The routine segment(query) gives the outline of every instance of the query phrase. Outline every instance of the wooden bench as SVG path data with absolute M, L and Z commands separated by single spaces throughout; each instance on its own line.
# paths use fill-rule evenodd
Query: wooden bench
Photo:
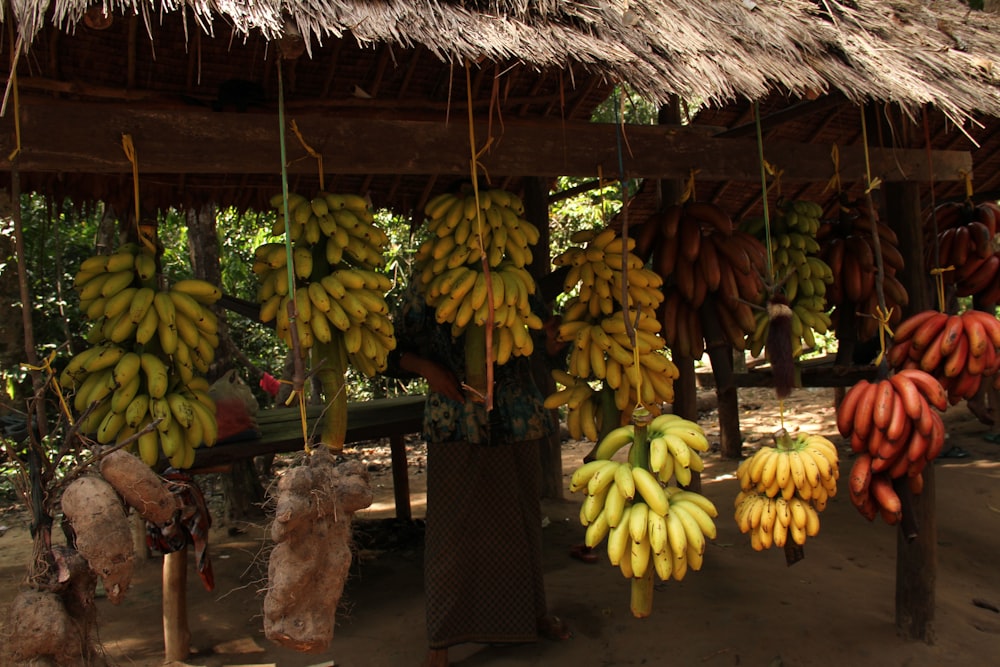
M 395 505 L 397 518 L 411 520 L 407 461 L 403 436 L 422 431 L 425 395 L 408 395 L 396 398 L 376 399 L 348 404 L 346 444 L 389 438 Z M 227 442 L 197 449 L 193 471 L 223 467 L 237 460 L 263 455 L 296 451 L 304 448 L 299 409 L 294 407 L 274 408 L 260 411 L 257 416 L 261 434 L 256 438 Z M 321 405 L 307 406 L 307 420 L 310 434 L 314 431 L 325 407 Z

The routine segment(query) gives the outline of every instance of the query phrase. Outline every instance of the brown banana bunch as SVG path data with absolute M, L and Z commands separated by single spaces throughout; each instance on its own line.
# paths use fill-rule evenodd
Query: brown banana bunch
M 637 254 L 651 259 L 652 265 L 664 282 L 664 303 L 660 311 L 664 337 L 670 349 L 679 354 L 700 358 L 704 350 L 700 308 L 708 295 L 713 295 L 711 313 L 704 315 L 717 318 L 729 343 L 743 350 L 745 338 L 755 326 L 753 307 L 758 301 L 763 290 L 762 276 L 766 265 L 766 251 L 757 239 L 735 228 L 729 216 L 715 205 L 701 202 L 688 202 L 670 207 L 643 223 L 637 233 Z
M 939 205 L 925 224 L 926 269 L 930 270 L 937 267 L 953 267 L 943 273 L 944 282 L 955 286 L 957 296 L 976 296 L 982 304 L 996 304 L 1000 299 L 1000 241 L 997 237 L 997 221 L 1000 216 L 1000 207 L 995 202 L 987 201 L 975 205 L 967 202 L 950 202 Z
M 892 327 L 900 321 L 903 309 L 908 303 L 908 294 L 896 274 L 903 270 L 903 258 L 898 248 L 898 239 L 894 231 L 878 218 L 877 211 L 871 211 L 863 201 L 845 202 L 841 206 L 840 218 L 836 221 L 823 224 L 817 236 L 821 246 L 821 257 L 830 267 L 833 277 L 826 294 L 827 303 L 833 306 L 831 320 L 836 325 L 840 312 L 847 311 L 875 315 L 879 302 L 875 287 L 876 273 L 876 251 L 872 228 L 871 215 L 875 220 L 884 273 L 883 278 L 883 289 L 886 306 L 891 309 L 889 322 Z M 861 317 L 856 319 L 858 340 L 867 340 L 877 334 L 878 321 L 873 317 Z

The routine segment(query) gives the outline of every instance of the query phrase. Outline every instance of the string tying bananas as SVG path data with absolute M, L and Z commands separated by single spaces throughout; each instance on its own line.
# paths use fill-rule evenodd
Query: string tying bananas
M 73 393 L 73 409 L 79 417 L 79 433 L 91 436 L 100 444 L 118 444 L 142 432 L 131 448 L 150 466 L 156 466 L 162 453 L 176 469 L 192 466 L 196 447 L 213 445 L 217 438 L 216 407 L 208 392 L 207 374 L 219 343 L 217 316 L 209 307 L 221 297 L 221 290 L 205 281 L 190 279 L 179 281 L 166 290 L 158 290 L 156 259 L 152 252 L 135 244 L 124 244 L 114 254 L 93 256 L 83 261 L 73 283 L 81 299 L 81 308 L 93 323 L 87 337 L 92 346 L 71 358 L 59 376 L 60 386 Z
M 919 493 L 923 483 L 922 472 L 925 466 L 939 455 L 945 442 L 945 429 L 940 414 L 931 408 L 944 411 L 948 405 L 947 393 L 933 376 L 919 369 L 904 369 L 876 382 L 860 381 L 847 392 L 837 411 L 837 427 L 842 436 L 849 439 L 852 451 L 857 454 L 850 476 L 850 493 L 852 502 L 863 515 L 871 521 L 877 513 L 890 525 L 898 523 L 902 515 L 901 505 L 891 482 L 895 479 L 908 479 L 912 493 Z
M 759 300 L 763 290 L 762 276 L 766 266 L 766 250 L 758 240 L 734 227 L 730 218 L 721 208 L 709 203 L 689 201 L 682 205 L 676 205 L 652 216 L 641 225 L 637 234 L 637 254 L 644 260 L 649 259 L 656 272 L 664 282 L 664 302 L 660 312 L 663 335 L 671 350 L 680 355 L 700 358 L 704 351 L 701 305 L 707 300 L 712 306 L 711 316 L 717 319 L 728 342 L 741 350 L 745 348 L 745 339 L 755 326 L 753 307 Z
M 794 438 L 782 428 L 775 436 L 775 447 L 763 446 L 751 457 L 743 461 L 736 471 L 741 489 L 734 502 L 736 522 L 741 532 L 750 535 L 751 547 L 758 551 L 774 547 L 784 547 L 790 538 L 794 544 L 803 545 L 807 538 L 818 534 L 820 528 L 819 513 L 825 509 L 829 498 L 836 495 L 839 472 L 837 448 L 828 440 L 820 435 L 799 433 Z
M 949 202 L 939 205 L 925 223 L 926 249 L 926 266 L 929 271 L 938 267 L 953 269 L 942 273 L 946 285 L 954 285 L 957 296 L 976 296 L 982 303 L 994 304 L 1000 301 L 1000 240 L 997 236 L 997 222 L 1000 215 L 1000 206 L 990 200 L 975 205 L 970 201 L 960 202 Z
M 389 238 L 375 223 L 367 200 L 357 195 L 321 192 L 311 199 L 292 192 L 288 196 L 289 219 L 284 218 L 284 198 L 277 194 L 270 202 L 278 213 L 271 234 L 285 236 L 287 226 L 293 245 L 291 256 L 294 285 L 289 285 L 289 255 L 284 242 L 265 243 L 255 248 L 253 269 L 259 280 L 257 299 L 261 306 L 259 318 L 263 323 L 275 322 L 276 332 L 289 347 L 293 347 L 290 306 L 294 299 L 298 343 L 304 357 L 315 344 L 344 344 L 349 363 L 370 378 L 385 368 L 388 355 L 396 343 L 385 294 L 392 286 L 391 280 L 378 270 L 385 266 L 383 254 Z
M 641 430 L 630 424 L 615 428 L 602 439 L 595 451 L 595 459 L 580 466 L 571 475 L 570 490 L 587 492 L 580 511 L 580 523 L 586 527 L 585 543 L 596 548 L 606 537 L 609 562 L 618 567 L 626 578 L 639 580 L 654 572 L 662 580 L 682 580 L 689 570 L 698 570 L 702 567 L 706 541 L 716 537 L 715 517 L 719 515 L 713 503 L 701 494 L 665 485 L 671 479 L 682 480 L 668 473 L 683 469 L 702 470 L 700 453 L 708 450 L 708 442 L 698 424 L 666 414 L 655 417 Z M 667 449 L 659 454 L 658 470 L 654 471 L 654 443 L 658 441 Z M 629 451 L 626 462 L 611 458 L 626 446 Z M 676 441 L 669 445 L 663 444 L 666 438 Z
M 535 280 L 524 267 L 531 261 L 531 247 L 539 239 L 539 232 L 533 224 L 522 218 L 523 205 L 516 195 L 500 189 L 480 190 L 478 200 L 470 185 L 455 193 L 444 193 L 431 199 L 425 207 L 428 230 L 434 235 L 421 245 L 416 255 L 417 276 L 427 303 L 434 308 L 437 322 L 451 324 L 452 335 L 457 338 L 471 326 L 484 327 L 493 313 L 493 361 L 501 366 L 515 356 L 530 356 L 535 346 L 530 331 L 542 329 L 542 321 L 531 309 L 531 298 L 536 292 Z M 491 270 L 485 272 L 482 267 L 484 255 Z
M 1000 367 L 1000 320 L 990 313 L 971 309 L 955 315 L 930 310 L 919 312 L 908 318 L 895 328 L 893 341 L 887 355 L 888 364 L 895 369 L 919 369 L 934 376 L 946 390 L 950 405 L 977 395 L 984 378 L 992 378 L 991 383 L 994 387 L 1000 386 L 1000 376 L 997 372 Z
M 791 353 L 794 359 L 815 346 L 815 333 L 825 334 L 832 325 L 826 310 L 826 288 L 834 279 L 832 270 L 819 256 L 820 246 L 816 238 L 823 209 L 813 202 L 802 200 L 783 200 L 778 202 L 774 217 L 770 222 L 772 265 L 774 285 L 779 288 L 789 308 Z M 773 316 L 766 308 L 755 313 L 756 321 L 754 330 L 749 337 L 748 349 L 754 357 L 764 353 Z M 763 241 L 768 231 L 761 218 L 744 221 L 742 229 Z

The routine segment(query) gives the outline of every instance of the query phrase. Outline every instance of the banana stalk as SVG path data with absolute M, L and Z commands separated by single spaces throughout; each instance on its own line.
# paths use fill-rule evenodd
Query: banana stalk
M 477 392 L 480 396 L 485 397 L 487 390 L 486 348 L 485 326 L 470 323 L 465 330 L 465 383 Z
M 654 590 L 653 567 L 649 567 L 642 577 L 631 579 L 630 592 L 630 608 L 632 613 L 635 618 L 645 618 L 651 615 L 652 611 L 653 595 Z
M 320 441 L 333 452 L 342 452 L 346 437 L 348 404 L 345 378 L 348 362 L 342 334 L 338 331 L 328 343 L 315 342 L 312 349 L 314 368 L 318 368 L 317 376 L 322 386 L 327 405 L 321 429 Z

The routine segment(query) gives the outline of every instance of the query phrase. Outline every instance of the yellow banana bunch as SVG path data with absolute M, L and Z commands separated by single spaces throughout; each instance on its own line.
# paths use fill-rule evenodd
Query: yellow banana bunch
M 806 537 L 819 534 L 819 513 L 825 509 L 828 499 L 836 494 L 836 483 L 839 476 L 838 455 L 835 445 L 822 436 L 799 433 L 794 439 L 782 429 L 776 435 L 776 446 L 763 446 L 751 457 L 743 461 L 736 471 L 741 490 L 735 501 L 735 518 L 741 532 L 750 534 L 752 547 L 756 550 L 784 546 L 789 535 L 795 544 L 804 544 Z
M 521 269 L 531 263 L 532 256 L 530 247 L 537 243 L 540 233 L 535 225 L 521 217 L 524 212 L 523 204 L 517 196 L 501 189 L 483 189 L 476 193 L 471 186 L 465 186 L 457 193 L 443 193 L 429 200 L 424 210 L 429 230 L 434 235 L 418 248 L 415 261 L 423 267 L 422 281 L 426 284 L 434 276 L 440 275 L 447 268 L 480 264 L 484 254 L 490 267 L 496 267 L 504 260 Z
M 259 280 L 257 299 L 261 306 L 259 318 L 264 323 L 275 322 L 277 334 L 289 347 L 293 347 L 292 318 L 294 313 L 298 345 L 303 356 L 316 344 L 329 344 L 342 339 L 351 364 L 370 378 L 385 368 L 388 354 L 397 345 L 384 294 L 392 288 L 392 281 L 378 270 L 386 265 L 383 254 L 389 239 L 376 224 L 367 200 L 356 195 L 321 192 L 311 199 L 292 192 L 288 197 L 288 219 L 284 215 L 285 203 L 280 194 L 272 198 L 271 203 L 278 212 L 272 234 L 285 236 L 286 229 L 293 243 L 290 253 L 284 242 L 265 243 L 255 249 L 253 269 Z
M 452 335 L 459 338 L 469 327 L 485 327 L 492 317 L 492 360 L 501 366 L 516 356 L 529 356 L 535 347 L 530 331 L 542 329 L 542 321 L 531 309 L 530 297 L 536 292 L 535 280 L 524 267 L 531 261 L 531 246 L 538 241 L 538 229 L 522 218 L 523 206 L 516 195 L 499 189 L 483 189 L 477 194 L 468 187 L 457 193 L 445 193 L 432 198 L 425 207 L 428 229 L 434 235 L 420 246 L 416 256 L 417 280 L 428 305 L 434 308 L 437 321 L 442 324 L 450 324 Z M 484 255 L 488 268 L 482 268 Z
M 216 436 L 215 405 L 207 394 L 208 384 L 204 378 L 219 342 L 217 317 L 210 307 L 222 296 L 219 288 L 203 280 L 183 279 L 165 290 L 157 289 L 156 256 L 135 244 L 126 244 L 113 254 L 95 256 L 84 260 L 74 282 L 81 297 L 81 308 L 93 322 L 88 339 L 93 345 L 71 358 L 58 378 L 64 389 L 74 391 L 72 408 L 80 416 L 79 433 L 93 437 L 100 444 L 121 443 L 136 436 L 131 446 L 150 466 L 157 464 L 162 453 L 175 468 L 191 467 L 196 447 L 215 444 Z
M 569 488 L 571 492 L 586 492 L 580 511 L 580 523 L 586 527 L 585 544 L 594 548 L 607 538 L 608 561 L 635 584 L 654 573 L 662 580 L 683 578 L 688 571 L 701 569 L 707 540 L 715 539 L 717 531 L 714 520 L 719 514 L 713 503 L 703 495 L 665 484 L 670 478 L 659 477 L 653 469 L 653 442 L 660 441 L 666 436 L 680 440 L 688 467 L 709 446 L 698 424 L 671 415 L 660 415 L 640 426 L 633 424 L 623 425 L 608 432 L 595 448 L 594 459 L 583 464 L 571 473 Z M 633 592 L 633 613 L 639 616 L 649 612 L 637 609 L 635 586 Z M 625 461 L 617 454 L 628 447 Z

